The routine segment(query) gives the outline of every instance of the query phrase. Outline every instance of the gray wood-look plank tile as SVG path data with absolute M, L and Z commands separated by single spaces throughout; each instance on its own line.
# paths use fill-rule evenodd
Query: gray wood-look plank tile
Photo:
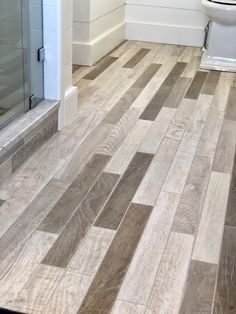
M 192 113 L 196 105 L 196 101 L 194 100 L 187 99 L 183 99 L 178 109 L 174 118 L 167 131 L 165 136 L 168 138 L 176 140 L 181 140 L 188 125 L 189 124 Z
M 106 229 L 95 227 L 93 226 L 89 231 L 86 236 L 84 240 L 78 248 L 74 255 L 70 264 L 69 265 L 68 269 L 72 271 L 76 271 L 76 273 L 86 276 L 95 276 L 96 273 L 110 245 L 114 237 L 116 232 L 113 230 Z
M 2 206 L 5 202 L 5 200 L 0 199 L 0 206 Z
M 230 188 L 228 202 L 226 215 L 226 219 L 225 224 L 228 226 L 236 227 L 236 205 L 235 207 L 236 201 L 236 158 L 235 156 L 233 170 L 231 179 L 231 183 Z
M 168 313 L 174 313 L 178 314 L 180 307 L 188 271 L 192 250 L 194 240 L 194 236 L 176 233 L 171 233 L 164 253 L 158 270 L 157 275 L 151 294 L 150 299 L 148 303 L 148 308 L 147 313 L 151 314 Z
M 122 67 L 131 69 L 135 68 L 135 66 L 150 52 L 150 49 L 143 48 L 141 49 Z
M 6 232 L 0 239 L 0 263 L 12 252 L 21 245 L 27 241 L 27 240 L 36 229 L 42 221 L 47 215 L 59 199 L 65 190 L 61 183 L 55 180 L 51 180 L 45 187 L 37 196 L 25 210 L 22 214 Z
M 184 77 L 188 78 L 193 79 L 196 73 L 199 69 L 200 64 L 201 60 L 201 57 L 197 56 L 195 56 L 193 55 L 191 59 L 187 64 L 186 68 L 182 75 L 182 77 Z
M 143 305 L 136 304 L 122 301 L 117 299 L 112 309 L 111 314 L 145 314 L 146 310 L 146 307 Z
M 118 58 L 109 56 L 107 56 L 90 72 L 83 77 L 85 79 L 90 80 L 94 80 L 100 75 L 112 64 L 116 61 L 117 61 Z
M 109 159 L 109 157 L 101 155 L 94 155 L 82 171 L 72 183 L 60 199 L 47 216 L 42 222 L 38 228 L 38 230 L 58 234 L 62 231 L 65 226 L 70 219 L 74 212 L 80 204 L 85 196 L 91 188 L 100 174 L 103 170 Z
M 221 257 L 219 266 L 217 287 L 215 297 L 214 307 L 213 314 L 232 314 L 236 312 L 236 288 L 235 290 L 236 282 L 236 228 L 228 227 L 226 225 L 224 232 L 222 247 Z
M 138 150 L 140 152 L 152 154 L 156 153 L 163 139 L 164 138 L 168 128 L 176 113 L 176 109 L 172 108 L 163 107 L 160 112 L 156 119 L 153 123 L 149 131 L 146 135 L 141 145 Z
M 125 113 L 130 107 L 134 101 L 138 96 L 141 93 L 142 89 L 134 87 L 131 87 L 121 98 L 117 103 L 106 116 L 103 121 L 105 123 L 117 124 L 122 117 Z
M 25 245 L 17 250 L 17 252 L 13 252 L 11 259 L 7 259 L 4 263 L 0 265 L 0 305 L 6 307 L 15 300 L 18 294 L 39 266 L 42 259 L 50 248 L 56 239 L 56 235 L 39 232 L 35 232 Z
M 62 280 L 59 283 L 56 290 L 51 297 L 49 301 L 43 311 L 43 313 L 52 314 L 76 314 L 87 292 L 92 280 L 91 276 L 83 276 L 74 271 L 68 270 Z
M 231 174 L 232 172 L 235 154 L 236 142 L 236 121 L 231 121 L 225 120 L 223 123 L 219 137 L 218 144 L 216 150 L 213 166 L 213 171 L 226 173 Z
M 186 63 L 177 62 L 165 80 L 144 111 L 141 116 L 141 119 L 151 120 L 154 121 L 159 113 L 164 104 L 171 92 L 174 86 L 178 80 L 184 70 L 186 66 Z
M 210 264 L 192 260 L 190 266 L 186 287 L 186 290 L 184 296 L 179 314 L 210 314 L 212 309 L 212 305 L 217 274 L 217 265 L 213 264 Z
M 88 230 L 91 225 L 114 188 L 118 180 L 119 176 L 112 174 L 103 173 L 77 209 L 70 219 L 54 244 L 46 256 L 43 261 L 44 264 L 52 266 L 66 268 L 71 260 L 79 245 L 81 241 L 85 236 Z
M 225 115 L 225 119 L 229 120 L 236 121 L 236 90 L 236 86 L 232 86 L 230 90 L 229 96 L 226 109 Z
M 168 239 L 174 217 L 180 200 L 180 196 L 176 194 L 161 192 L 157 202 L 153 210 L 138 246 L 122 286 L 119 293 L 118 298 L 125 301 L 135 303 L 147 304 L 156 276 L 157 271 Z
M 77 314 L 88 313 L 95 313 L 99 307 L 100 313 L 109 313 L 114 303 L 125 275 L 130 263 L 140 238 L 142 234 L 148 219 L 151 213 L 152 207 L 147 206 L 131 204 L 113 241 L 96 275 L 80 308 Z
M 162 65 L 160 64 L 152 63 L 142 74 L 138 79 L 134 82 L 133 87 L 136 88 L 144 89 L 153 77 L 158 71 L 161 67 Z
M 186 94 L 185 97 L 191 99 L 197 99 L 200 93 L 206 79 L 208 74 L 207 72 L 197 71 L 197 72 L 189 88 L 189 89 Z
M 210 95 L 214 95 L 217 87 L 221 73 L 217 71 L 210 71 L 208 74 L 207 78 L 203 86 L 201 93 L 203 94 Z
M 217 145 L 223 121 L 224 116 L 224 112 L 218 110 L 213 101 L 213 104 L 210 109 L 208 116 L 206 120 L 204 128 L 200 139 L 198 148 L 196 154 L 204 156 L 213 158 L 215 155 Z
M 123 176 L 109 199 L 106 205 L 95 222 L 95 226 L 116 230 L 118 227 L 128 207 L 131 202 L 133 197 L 145 174 L 153 158 L 153 155 L 141 153 L 136 153 Z
M 143 139 L 149 130 L 152 125 L 152 122 L 147 120 L 138 120 L 134 127 L 131 131 L 130 133 L 124 141 L 124 142 L 112 158 L 106 167 L 105 170 L 107 172 L 123 175 L 123 174 L 127 168 L 130 162 L 134 156 Z
M 16 299 L 11 303 L 11 308 L 17 309 L 19 311 L 26 313 L 37 313 L 42 312 L 44 308 L 50 299 L 57 286 L 62 279 L 65 272 L 64 270 L 59 268 L 42 265 L 40 265 L 36 271 L 25 285 L 18 295 Z
M 222 173 L 212 172 L 210 178 L 208 189 L 202 213 L 197 235 L 194 249 L 193 254 L 193 259 L 207 263 L 218 264 L 219 260 L 220 251 L 225 219 L 228 196 L 229 189 L 230 185 L 230 175 Z
M 212 163 L 212 159 L 205 157 L 195 156 L 184 190 L 172 227 L 172 231 L 190 234 L 195 235 L 197 231 L 199 221 L 207 189 Z
M 162 188 L 164 191 L 173 193 L 182 194 L 184 188 L 187 180 L 194 156 L 194 154 L 187 153 L 178 151 L 175 156 L 174 159 Z
M 187 78 L 179 78 L 172 91 L 167 99 L 164 104 L 165 107 L 176 108 L 178 108 L 188 89 L 190 85 L 191 81 L 191 79 Z

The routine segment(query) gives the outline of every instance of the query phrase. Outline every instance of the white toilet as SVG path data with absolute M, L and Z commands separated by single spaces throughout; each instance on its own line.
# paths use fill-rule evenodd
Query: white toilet
M 205 13 L 210 20 L 210 25 L 205 50 L 202 59 L 201 64 L 201 68 L 215 70 L 234 72 L 236 72 L 236 0 L 202 0 L 203 9 Z

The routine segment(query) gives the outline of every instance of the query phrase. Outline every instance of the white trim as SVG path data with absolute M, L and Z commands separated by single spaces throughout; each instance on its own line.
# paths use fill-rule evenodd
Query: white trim
M 92 41 L 88 43 L 80 42 L 73 42 L 73 63 L 75 64 L 86 65 L 90 66 L 97 62 L 100 59 L 123 41 L 125 37 L 125 23 L 122 23 L 110 30 L 106 33 Z
M 157 24 L 134 22 L 126 22 L 126 39 L 131 40 L 145 41 L 152 42 L 172 44 L 186 45 L 191 46 L 202 47 L 204 38 L 204 29 L 199 27 L 190 27 L 175 25 L 161 24 Z

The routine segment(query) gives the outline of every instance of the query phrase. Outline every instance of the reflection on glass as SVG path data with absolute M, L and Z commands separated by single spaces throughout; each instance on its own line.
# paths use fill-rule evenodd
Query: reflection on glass
M 25 111 L 24 80 L 23 57 L 23 47 L 22 24 L 22 13 L 21 0 L 1 0 L 0 3 L 0 127 L 17 115 Z

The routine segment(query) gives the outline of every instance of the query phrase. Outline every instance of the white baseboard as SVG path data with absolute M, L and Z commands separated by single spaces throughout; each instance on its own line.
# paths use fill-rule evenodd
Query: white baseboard
M 151 42 L 172 44 L 185 45 L 191 46 L 202 47 L 204 39 L 204 28 L 198 28 L 175 25 L 153 24 L 144 23 L 136 22 L 132 22 L 128 21 L 126 24 L 126 39 L 131 40 L 146 41 Z
M 117 46 L 125 39 L 125 23 L 122 23 L 101 36 L 92 42 L 88 43 L 80 42 L 73 42 L 73 64 L 85 65 L 90 66 L 94 64 Z
M 77 115 L 78 111 L 78 88 L 74 86 L 71 87 L 71 88 L 67 90 L 64 100 L 62 101 L 59 109 L 59 118 L 58 129 L 60 130 L 62 129 L 73 121 Z

